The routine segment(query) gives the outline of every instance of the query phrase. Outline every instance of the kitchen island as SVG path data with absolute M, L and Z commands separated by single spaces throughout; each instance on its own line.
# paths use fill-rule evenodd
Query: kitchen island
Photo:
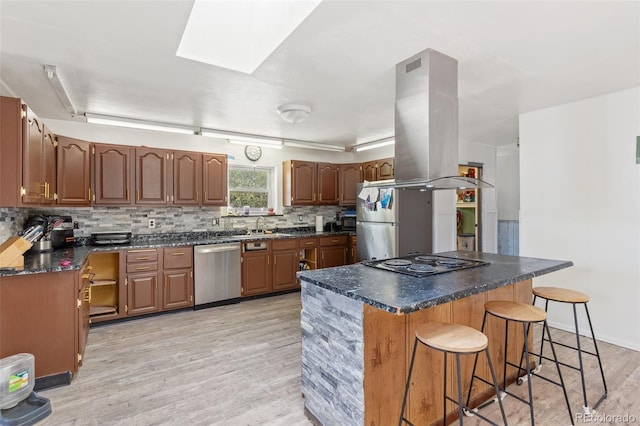
M 487 265 L 420 278 L 373 268 L 360 264 L 299 273 L 302 287 L 302 391 L 305 397 L 305 412 L 316 424 L 382 425 L 397 424 L 416 326 L 424 322 L 449 322 L 468 325 L 480 330 L 484 311 L 484 303 L 488 300 L 511 300 L 530 303 L 533 277 L 571 267 L 573 262 L 460 251 L 441 253 L 446 256 L 484 261 Z M 408 401 L 408 417 L 415 425 L 432 424 L 443 416 L 442 396 L 443 366 L 442 353 L 420 347 L 416 360 Z M 502 381 L 504 323 L 489 317 L 486 332 L 493 361 L 497 368 L 498 379 Z M 471 399 L 477 404 L 492 396 L 492 391 L 483 383 L 475 381 Z M 513 331 L 509 330 L 510 336 L 520 336 L 510 340 L 509 359 L 516 359 L 523 343 L 516 324 L 512 324 Z M 468 387 L 474 357 L 462 357 L 463 387 Z M 479 375 L 489 379 L 488 369 L 480 357 Z M 448 402 L 447 412 L 453 417 L 454 405 Z M 450 385 L 450 393 L 455 394 L 457 387 Z M 515 375 L 509 373 L 508 381 L 515 380 Z M 468 390 L 463 388 L 465 398 Z

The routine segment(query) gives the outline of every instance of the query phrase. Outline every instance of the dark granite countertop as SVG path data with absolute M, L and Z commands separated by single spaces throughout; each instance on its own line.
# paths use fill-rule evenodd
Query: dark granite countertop
M 282 229 L 277 231 L 277 237 L 269 236 L 269 234 L 236 235 L 208 233 L 161 234 L 136 237 L 130 244 L 120 245 L 104 245 L 100 246 L 78 245 L 73 247 L 40 253 L 25 253 L 25 260 L 24 269 L 10 269 L 0 268 L 0 277 L 5 277 L 38 273 L 57 272 L 80 269 L 89 254 L 93 252 L 107 252 L 121 250 L 145 248 L 156 248 L 228 243 L 264 240 L 284 239 L 344 235 L 356 235 L 352 232 L 318 232 L 306 229 Z M 68 261 L 69 265 L 61 266 L 62 261 Z
M 487 265 L 420 278 L 378 269 L 361 264 L 299 272 L 298 277 L 304 281 L 395 314 L 409 313 L 511 284 L 573 266 L 573 262 L 555 260 L 462 251 L 455 251 L 438 254 L 454 257 L 482 260 L 491 263 Z

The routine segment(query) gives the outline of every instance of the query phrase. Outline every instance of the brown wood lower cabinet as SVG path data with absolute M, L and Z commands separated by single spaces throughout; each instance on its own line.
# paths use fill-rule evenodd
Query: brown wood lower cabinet
M 348 236 L 344 235 L 338 236 L 327 236 L 319 238 L 319 268 L 323 268 L 347 265 L 348 243 Z
M 272 287 L 273 291 L 278 291 L 299 288 L 299 284 L 296 275 L 299 268 L 298 239 L 287 239 L 279 241 L 272 241 L 273 274 Z
M 133 249 L 102 253 L 92 253 L 89 257 L 92 269 L 91 296 L 91 322 L 95 323 L 167 310 L 178 309 L 193 306 L 193 246 L 159 248 Z
M 163 284 L 162 309 L 165 310 L 183 308 L 193 306 L 193 249 L 190 245 L 185 247 L 165 248 L 163 251 Z
M 127 286 L 127 314 L 130 316 L 151 313 L 159 311 L 160 307 L 158 283 L 158 275 L 157 271 L 154 271 L 146 273 L 128 274 L 125 282 Z
M 532 280 L 520 282 L 404 315 L 394 315 L 368 305 L 364 305 L 364 347 L 365 369 L 364 375 L 365 415 L 365 425 L 397 424 L 417 326 L 428 322 L 448 322 L 467 325 L 477 329 L 481 328 L 484 312 L 484 303 L 489 300 L 512 300 L 524 303 L 531 303 Z M 443 397 L 443 353 L 420 345 L 417 350 L 407 402 L 407 418 L 417 425 L 440 424 L 444 414 Z M 504 321 L 489 317 L 485 331 L 489 341 L 489 348 L 498 381 L 503 379 Z M 523 346 L 522 325 L 512 322 L 509 329 L 509 341 L 508 356 L 510 361 L 517 363 Z M 461 356 L 461 368 L 463 400 L 466 401 L 475 356 Z M 475 379 L 471 397 L 473 407 L 494 395 L 487 385 Z M 457 395 L 457 381 L 455 369 L 451 368 L 447 373 L 448 395 Z M 477 371 L 481 377 L 490 380 L 489 370 L 484 357 L 480 356 Z M 455 420 L 457 409 L 453 403 L 447 402 L 448 424 Z M 516 370 L 509 368 L 507 382 L 515 381 Z M 455 355 L 449 354 L 448 365 L 455 366 Z M 386 348 L 382 354 L 379 348 Z
M 271 266 L 269 246 L 267 242 L 267 249 L 263 250 L 247 251 L 243 248 L 242 259 L 241 279 L 242 281 L 242 296 L 250 296 L 269 293 L 272 287 Z
M 79 282 L 80 283 L 78 292 L 77 301 L 79 314 L 78 317 L 78 365 L 81 367 L 88 338 L 90 326 L 90 302 L 91 292 L 90 288 L 91 268 L 89 264 L 89 259 L 87 259 L 82 267 Z
M 37 377 L 64 373 L 68 371 L 74 373 L 78 370 L 79 340 L 79 320 L 81 307 L 78 306 L 79 280 L 79 271 L 60 272 L 20 275 L 8 277 L 0 277 L 0 359 L 18 353 L 32 353 L 35 357 L 35 373 Z
M 159 249 L 139 249 L 127 250 L 125 253 L 125 268 L 126 272 L 125 285 L 127 288 L 127 306 L 125 310 L 128 316 L 151 313 L 159 311 L 161 306 L 161 290 L 158 285 L 159 279 L 158 261 L 159 257 Z

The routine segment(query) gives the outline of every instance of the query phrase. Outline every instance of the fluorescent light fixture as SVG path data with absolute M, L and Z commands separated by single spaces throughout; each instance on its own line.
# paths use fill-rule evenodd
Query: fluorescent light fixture
M 383 139 L 369 142 L 356 145 L 353 147 L 354 151 L 359 152 L 368 150 L 378 148 L 395 144 L 395 140 L 394 137 L 390 137 Z
M 99 124 L 130 128 L 161 131 L 174 133 L 195 135 L 198 132 L 198 128 L 193 127 L 164 123 L 140 120 L 127 118 L 110 116 L 90 113 L 84 113 L 87 123 Z
M 282 139 L 278 138 L 268 137 L 256 135 L 252 135 L 235 132 L 206 129 L 202 128 L 200 132 L 202 136 L 219 138 L 228 140 L 230 143 L 248 145 L 257 145 L 271 148 L 280 149 L 282 148 L 283 143 Z
M 219 1 L 195 0 L 181 40 L 176 53 L 177 56 L 250 74 L 254 72 L 297 27 L 304 21 L 321 2 L 321 0 L 287 1 Z
M 284 145 L 287 147 L 291 147 L 311 149 L 331 151 L 338 152 L 343 152 L 347 149 L 342 146 L 311 142 L 304 141 L 290 140 L 284 140 Z
M 57 72 L 56 66 L 50 65 L 44 65 L 44 71 L 47 76 L 49 81 L 57 95 L 67 111 L 74 116 L 77 115 L 77 110 L 67 90 L 59 76 Z
M 269 142 L 249 142 L 230 139 L 227 141 L 231 144 L 244 145 L 253 145 L 260 146 L 265 148 L 274 149 L 283 149 L 282 143 L 278 144 L 274 144 Z

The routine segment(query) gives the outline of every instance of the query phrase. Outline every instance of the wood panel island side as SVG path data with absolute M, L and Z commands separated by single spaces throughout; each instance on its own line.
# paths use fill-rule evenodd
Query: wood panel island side
M 489 300 L 509 300 L 532 303 L 532 278 L 572 266 L 572 262 L 472 252 L 448 252 L 441 255 L 490 262 L 486 265 L 420 278 L 377 269 L 360 264 L 298 273 L 302 287 L 302 392 L 305 398 L 305 412 L 314 424 L 329 425 L 341 424 L 374 426 L 397 424 L 402 402 L 402 397 L 417 325 L 426 322 L 447 322 L 467 325 L 477 329 L 481 328 L 485 302 Z M 408 399 L 407 416 L 415 425 L 435 424 L 443 418 L 443 353 L 419 345 Z M 505 323 L 489 316 L 486 331 L 491 355 L 499 381 L 502 381 Z M 510 326 L 509 360 L 516 360 L 523 345 L 521 327 L 515 323 Z M 494 396 L 493 389 L 476 379 L 472 393 L 472 406 Z M 462 357 L 463 397 L 467 396 L 473 357 Z M 455 377 L 450 370 L 447 375 L 449 394 L 456 395 Z M 479 358 L 480 375 L 490 380 L 488 368 L 483 356 Z M 448 402 L 447 411 L 453 421 L 457 408 Z M 508 375 L 507 381 L 515 380 L 515 371 Z

